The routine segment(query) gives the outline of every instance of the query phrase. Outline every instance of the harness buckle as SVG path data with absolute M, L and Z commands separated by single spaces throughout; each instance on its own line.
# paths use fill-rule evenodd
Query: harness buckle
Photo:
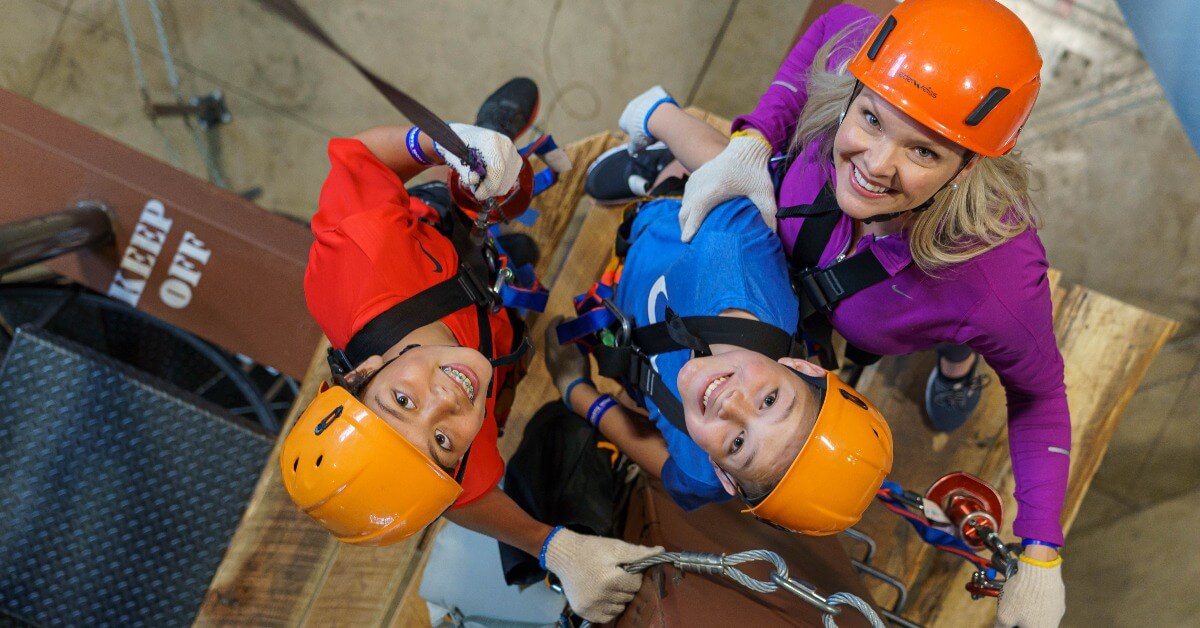
M 458 280 L 472 300 L 477 304 L 487 306 L 492 306 L 498 299 L 497 293 L 492 290 L 492 287 L 480 280 L 465 263 L 460 263 L 460 268 L 458 274 Z
M 815 310 L 828 314 L 841 299 L 846 291 L 833 273 L 817 268 L 809 268 L 800 272 L 794 281 L 796 290 L 807 297 Z

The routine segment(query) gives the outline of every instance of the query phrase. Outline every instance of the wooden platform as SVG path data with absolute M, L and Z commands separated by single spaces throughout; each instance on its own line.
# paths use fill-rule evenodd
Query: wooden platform
M 424 605 L 416 594 L 424 552 L 437 528 L 390 548 L 364 548 L 339 544 L 295 508 L 284 494 L 274 454 L 196 620 L 196 625 L 311 626 L 407 626 L 427 623 Z M 1056 330 L 1065 361 L 1074 428 L 1071 481 L 1065 512 L 1068 526 L 1073 519 L 1122 412 L 1151 362 L 1177 324 L 1081 287 L 1056 290 Z M 934 435 L 921 420 L 924 379 L 933 363 L 930 354 L 888 358 L 864 374 L 860 388 L 874 400 L 888 418 L 897 439 L 894 479 L 911 488 L 922 489 L 943 472 L 969 470 L 998 485 L 1011 502 L 1011 475 L 1008 461 L 1003 394 L 998 385 L 990 386 L 982 408 L 966 427 L 950 437 Z M 542 248 L 541 275 L 557 274 L 546 315 L 529 317 L 531 338 L 540 343 L 548 315 L 570 312 L 570 298 L 590 286 L 608 259 L 619 212 L 610 208 L 590 207 L 566 259 L 555 253 L 580 202 L 586 165 L 595 157 L 621 140 L 607 132 L 568 146 L 576 168 L 534 204 L 543 214 L 531 232 Z M 861 526 L 879 542 L 879 553 L 873 562 L 916 588 L 905 615 L 933 625 L 982 626 L 991 624 L 995 606 L 991 600 L 972 602 L 962 589 L 968 573 L 962 562 L 929 552 L 905 523 L 874 506 Z M 514 452 L 526 420 L 545 402 L 557 394 L 539 358 L 521 385 L 500 450 L 507 456 Z M 323 346 L 315 356 L 296 408 L 304 408 L 327 373 L 322 362 Z M 682 614 L 676 619 L 667 605 L 652 624 L 685 625 Z M 894 596 L 887 588 L 876 588 L 877 600 L 886 607 Z M 716 127 L 728 129 L 727 121 L 698 112 Z M 564 259 L 559 269 L 548 267 L 556 259 Z M 745 526 L 759 526 L 746 517 Z M 641 620 L 622 625 L 645 625 Z

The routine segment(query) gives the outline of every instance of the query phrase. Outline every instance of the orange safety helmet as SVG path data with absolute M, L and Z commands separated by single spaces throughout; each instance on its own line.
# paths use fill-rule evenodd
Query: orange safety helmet
M 827 372 L 824 399 L 808 439 L 781 480 L 767 496 L 746 511 L 777 526 L 806 535 L 823 536 L 837 533 L 855 524 L 872 501 L 893 464 L 893 442 L 889 427 L 876 407 L 831 372 Z
M 1038 94 L 1042 62 L 1033 37 L 1019 17 L 995 0 L 908 0 L 895 7 L 877 27 L 847 67 L 859 81 L 911 117 L 946 138 L 978 154 L 993 157 L 1009 153 L 1030 114 Z
M 322 384 L 321 390 L 297 421 L 283 442 L 280 459 L 284 485 L 293 502 L 341 541 L 366 545 L 388 545 L 404 539 L 424 529 L 450 507 L 462 492 L 462 487 L 438 465 L 342 387 Z

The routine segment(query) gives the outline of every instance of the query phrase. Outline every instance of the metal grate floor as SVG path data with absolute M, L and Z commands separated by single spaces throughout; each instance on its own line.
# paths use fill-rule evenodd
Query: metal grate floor
M 34 328 L 20 328 L 0 368 L 0 584 L 0 613 L 37 625 L 177 626 L 189 624 L 197 611 L 266 461 L 273 442 L 259 431 L 229 419 L 224 410 L 97 353 Z

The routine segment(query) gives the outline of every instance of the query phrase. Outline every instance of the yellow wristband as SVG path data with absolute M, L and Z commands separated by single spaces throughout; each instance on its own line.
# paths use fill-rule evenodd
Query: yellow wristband
M 1053 560 L 1045 561 L 1031 558 L 1022 554 L 1019 558 L 1020 561 L 1037 567 L 1048 568 L 1056 567 L 1062 563 L 1062 556 L 1056 556 Z
M 749 137 L 758 140 L 768 147 L 770 150 L 774 151 L 774 148 L 767 139 L 760 134 L 751 132 L 746 130 L 740 130 L 731 134 L 731 139 L 742 137 Z

